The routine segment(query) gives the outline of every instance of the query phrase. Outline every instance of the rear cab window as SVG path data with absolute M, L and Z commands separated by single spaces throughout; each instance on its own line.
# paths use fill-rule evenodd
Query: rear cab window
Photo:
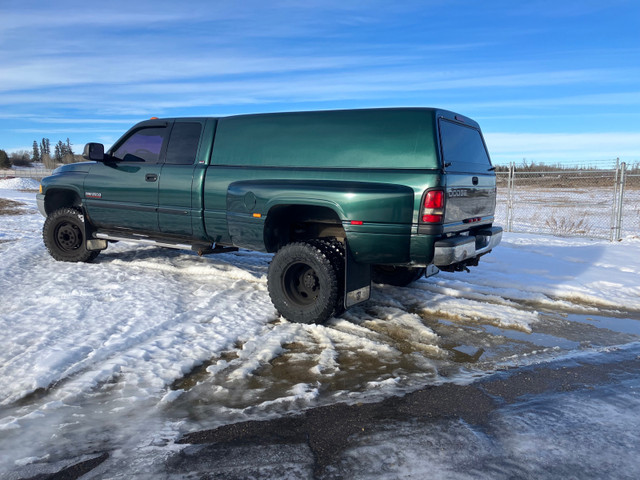
M 197 122 L 176 122 L 173 127 L 167 150 L 165 163 L 177 165 L 193 165 L 197 155 L 202 128 L 202 124 Z

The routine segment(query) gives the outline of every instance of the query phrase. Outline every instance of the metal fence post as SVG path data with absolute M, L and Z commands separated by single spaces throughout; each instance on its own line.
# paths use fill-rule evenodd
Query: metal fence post
M 622 239 L 622 229 L 623 213 L 624 195 L 626 175 L 626 163 L 622 162 L 620 167 L 620 182 L 619 191 L 618 208 L 616 226 L 616 240 L 619 241 Z
M 509 168 L 509 173 L 507 185 L 508 192 L 507 195 L 507 217 L 506 226 L 507 232 L 512 232 L 513 214 L 513 198 L 514 180 L 515 164 L 511 161 Z
M 616 227 L 618 203 L 618 188 L 620 169 L 620 162 L 618 157 L 616 163 L 614 181 L 614 186 L 612 206 L 611 214 L 610 231 L 610 241 L 613 243 L 616 232 Z

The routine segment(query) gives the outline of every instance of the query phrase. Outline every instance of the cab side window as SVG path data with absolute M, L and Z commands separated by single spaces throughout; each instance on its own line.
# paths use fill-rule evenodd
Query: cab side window
M 176 122 L 173 127 L 167 150 L 165 164 L 193 165 L 195 162 L 199 144 L 202 127 L 201 123 L 191 122 Z
M 160 159 L 160 155 L 166 131 L 166 127 L 151 127 L 149 128 L 143 128 L 135 132 L 124 141 L 112 154 L 113 157 L 126 162 L 136 162 L 159 163 Z

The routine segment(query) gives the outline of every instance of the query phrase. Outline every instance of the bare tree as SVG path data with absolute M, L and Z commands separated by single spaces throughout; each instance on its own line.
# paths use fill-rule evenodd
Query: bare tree
M 48 154 L 43 154 L 41 158 L 45 168 L 49 169 L 53 169 L 56 168 L 57 164 L 53 158 Z

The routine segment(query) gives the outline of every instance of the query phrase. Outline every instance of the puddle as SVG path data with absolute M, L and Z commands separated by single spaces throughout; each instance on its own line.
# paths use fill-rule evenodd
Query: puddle
M 566 319 L 571 322 L 576 322 L 586 324 L 594 327 L 600 330 L 606 330 L 617 333 L 623 333 L 640 336 L 640 319 L 628 318 L 619 318 L 590 315 L 568 314 Z
M 444 316 L 413 308 L 404 310 L 397 305 L 389 306 L 386 298 L 375 299 L 365 307 L 353 309 L 340 319 L 334 319 L 324 326 L 295 325 L 282 320 L 270 323 L 258 337 L 199 366 L 171 386 L 173 390 L 185 390 L 172 407 L 177 418 L 183 415 L 196 422 L 220 414 L 244 415 L 250 412 L 277 413 L 302 405 L 314 405 L 393 392 L 397 394 L 419 386 L 455 379 L 457 375 L 482 374 L 536 355 L 558 356 L 583 349 L 624 344 L 640 340 L 640 321 L 620 312 L 605 312 L 613 315 L 590 315 L 572 312 L 565 304 L 560 314 L 530 303 L 506 307 L 518 315 L 536 319 L 524 331 L 522 323 L 513 322 L 511 328 L 496 324 L 494 320 L 475 315 Z

